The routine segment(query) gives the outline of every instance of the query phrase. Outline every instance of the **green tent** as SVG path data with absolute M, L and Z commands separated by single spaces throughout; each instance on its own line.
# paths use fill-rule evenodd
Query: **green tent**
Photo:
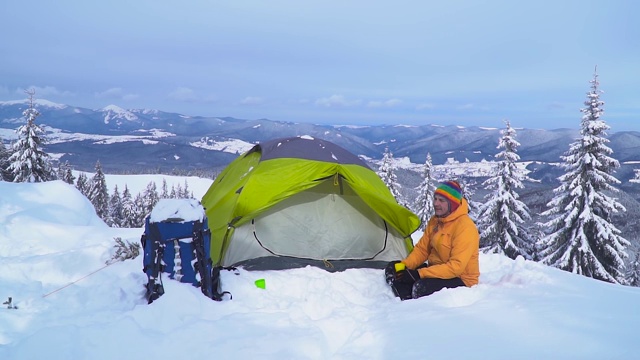
M 419 218 L 406 208 L 398 204 L 379 176 L 354 154 L 328 141 L 303 136 L 271 140 L 257 145 L 229 164 L 218 176 L 202 199 L 211 231 L 211 258 L 216 266 L 233 266 L 255 264 L 265 259 L 278 263 L 291 259 L 298 260 L 323 261 L 325 264 L 342 261 L 366 262 L 368 266 L 375 262 L 385 262 L 405 257 L 412 247 L 410 235 L 419 227 Z

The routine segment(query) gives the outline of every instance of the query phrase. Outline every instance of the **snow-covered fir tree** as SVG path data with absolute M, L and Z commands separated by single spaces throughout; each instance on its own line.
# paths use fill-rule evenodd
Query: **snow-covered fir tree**
M 640 287 L 640 252 L 637 252 L 634 261 L 630 265 L 628 269 L 626 278 L 627 284 L 631 286 Z
M 62 180 L 62 178 L 65 172 L 64 164 L 59 164 L 59 166 L 56 172 L 57 179 Z
M 394 170 L 395 166 L 393 156 L 391 152 L 388 147 L 385 147 L 385 151 L 382 160 L 381 164 L 377 172 L 378 175 L 382 180 L 396 200 L 400 205 L 406 206 L 405 202 L 400 192 L 401 186 L 398 182 L 397 177 Z
M 193 194 L 191 193 L 189 189 L 187 180 L 185 179 L 184 183 L 184 187 L 180 196 L 181 199 L 188 199 L 193 198 Z
M 625 283 L 624 260 L 627 256 L 625 248 L 630 243 L 621 236 L 621 232 L 612 223 L 611 218 L 612 214 L 626 209 L 614 198 L 604 193 L 619 191 L 611 185 L 620 183 L 612 174 L 619 165 L 618 161 L 609 156 L 613 151 L 605 144 L 609 141 L 605 136 L 609 127 L 601 118 L 604 102 L 600 100 L 600 92 L 597 72 L 595 72 L 585 103 L 586 107 L 580 110 L 583 114 L 581 125 L 580 136 L 562 157 L 565 174 L 559 177 L 560 184 L 554 191 L 554 198 L 547 204 L 548 208 L 542 215 L 549 216 L 550 220 L 543 224 L 549 230 L 546 236 L 539 240 L 541 262 L 571 272 L 613 283 Z
M 7 148 L 0 137 L 0 181 L 12 181 L 11 173 L 9 170 L 9 158 L 11 154 Z
M 418 195 L 413 205 L 413 211 L 417 214 L 421 221 L 420 230 L 424 231 L 425 228 L 428 221 L 434 213 L 433 202 L 433 198 L 436 187 L 432 172 L 433 165 L 430 153 L 427 153 L 422 175 L 422 183 L 416 188 Z
M 151 212 L 160 199 L 155 182 L 151 181 L 147 185 L 142 195 L 143 203 L 142 211 L 144 214 L 144 218 L 151 213 Z
M 477 216 L 482 203 L 474 200 L 473 199 L 478 185 L 476 180 L 472 177 L 461 177 L 456 179 L 456 177 L 452 175 L 448 175 L 445 179 L 449 180 L 453 180 L 457 181 L 460 185 L 463 192 L 462 193 L 463 197 L 467 200 L 468 204 L 468 214 L 471 219 L 475 222 L 477 222 Z
M 133 200 L 133 208 L 132 219 L 131 219 L 133 227 L 140 227 L 144 226 L 145 220 L 147 215 L 149 214 L 146 209 L 147 205 L 143 196 L 142 193 L 138 193 Z
M 42 182 L 56 180 L 56 174 L 51 164 L 49 155 L 43 151 L 42 147 L 46 142 L 45 131 L 41 126 L 35 123 L 36 118 L 40 116 L 40 112 L 34 107 L 34 90 L 29 90 L 25 92 L 29 95 L 29 106 L 23 113 L 27 123 L 19 127 L 16 131 L 18 137 L 17 141 L 13 144 L 12 153 L 9 159 L 10 162 L 9 169 L 11 171 L 14 182 Z
M 89 198 L 91 187 L 89 180 L 86 174 L 84 173 L 79 173 L 78 177 L 77 178 L 75 186 L 85 197 Z
M 167 182 L 165 178 L 163 178 L 163 179 L 160 196 L 161 199 L 165 199 L 169 198 L 170 194 L 168 188 Z
M 69 184 L 73 185 L 76 179 L 72 172 L 72 169 L 67 160 L 64 163 L 59 166 L 57 174 L 59 180 L 61 180 Z
M 114 190 L 109 199 L 108 214 L 108 219 L 107 223 L 109 226 L 118 228 L 122 227 L 125 219 L 125 215 L 124 208 L 121 196 L 118 189 L 116 184 Z
M 142 226 L 137 224 L 137 212 L 135 208 L 135 205 L 130 192 L 126 184 L 122 193 L 121 200 L 123 212 L 123 219 L 121 223 L 121 227 L 128 228 L 132 228 Z
M 516 165 L 520 158 L 517 154 L 517 149 L 520 144 L 516 139 L 516 131 L 511 126 L 509 121 L 505 121 L 506 128 L 500 131 L 501 135 L 497 148 L 502 150 L 495 157 L 498 161 L 494 175 L 482 183 L 489 192 L 485 197 L 485 201 L 481 207 L 478 217 L 478 226 L 480 233 L 480 247 L 483 252 L 503 254 L 513 259 L 520 255 L 530 260 L 533 247 L 532 240 L 528 230 L 525 226 L 525 221 L 530 219 L 529 208 L 519 199 L 519 195 L 516 190 L 524 188 L 522 180 L 526 177 Z
M 108 219 L 109 195 L 105 177 L 99 159 L 95 166 L 95 173 L 91 180 L 89 194 L 88 198 L 94 206 L 97 215 L 102 219 L 106 221 Z

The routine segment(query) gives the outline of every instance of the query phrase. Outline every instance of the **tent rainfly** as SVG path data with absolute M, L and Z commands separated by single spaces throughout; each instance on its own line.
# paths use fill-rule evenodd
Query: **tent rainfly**
M 398 203 L 377 174 L 355 155 L 331 142 L 306 136 L 271 140 L 257 145 L 231 162 L 217 177 L 202 199 L 211 231 L 211 258 L 215 266 L 242 266 L 255 269 L 299 267 L 318 262 L 333 267 L 337 263 L 344 267 L 381 267 L 387 262 L 405 257 L 412 247 L 410 235 L 419 227 L 419 217 Z

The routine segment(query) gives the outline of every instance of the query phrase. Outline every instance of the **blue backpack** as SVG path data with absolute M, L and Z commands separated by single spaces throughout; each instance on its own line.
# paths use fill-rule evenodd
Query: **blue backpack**
M 146 286 L 146 298 L 149 304 L 164 294 L 164 288 L 162 282 L 162 273 L 167 273 L 169 278 L 199 287 L 204 295 L 219 302 L 227 292 L 220 292 L 219 268 L 213 268 L 210 256 L 211 239 L 207 219 L 200 204 L 196 204 L 202 211 L 202 216 L 197 220 L 186 220 L 178 216 L 152 220 L 155 211 L 159 206 L 166 210 L 167 206 L 191 206 L 193 209 L 195 200 L 187 200 L 163 199 L 145 220 L 145 231 L 141 238 L 141 243 L 144 250 L 143 263 L 143 270 L 146 274 L 148 279 Z M 172 201 L 161 203 L 165 200 Z

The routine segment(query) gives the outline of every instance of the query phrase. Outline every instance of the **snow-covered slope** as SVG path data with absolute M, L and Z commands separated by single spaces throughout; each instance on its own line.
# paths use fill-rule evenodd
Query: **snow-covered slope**
M 513 260 L 497 255 L 480 255 L 481 283 L 475 287 L 444 290 L 426 298 L 402 302 L 395 298 L 384 281 L 381 269 L 356 269 L 334 273 L 311 267 L 293 270 L 250 272 L 243 270 L 222 273 L 222 287 L 233 294 L 233 299 L 218 303 L 204 297 L 197 288 L 164 278 L 166 294 L 149 306 L 143 298 L 144 276 L 141 257 L 105 267 L 116 236 L 131 242 L 138 242 L 142 229 L 110 229 L 98 219 L 88 203 L 73 187 L 58 181 L 44 184 L 19 184 L 0 182 L 0 286 L 0 300 L 11 298 L 18 309 L 0 308 L 0 359 L 173 359 L 196 358 L 237 359 L 443 359 L 447 358 L 502 359 L 632 359 L 640 350 L 636 334 L 640 315 L 635 309 L 640 301 L 640 289 L 605 283 L 519 259 Z M 131 188 L 141 188 L 150 180 L 139 177 L 128 181 Z M 258 279 L 266 279 L 266 289 L 257 288 L 253 282 Z M 106 176 L 110 185 L 117 181 Z

